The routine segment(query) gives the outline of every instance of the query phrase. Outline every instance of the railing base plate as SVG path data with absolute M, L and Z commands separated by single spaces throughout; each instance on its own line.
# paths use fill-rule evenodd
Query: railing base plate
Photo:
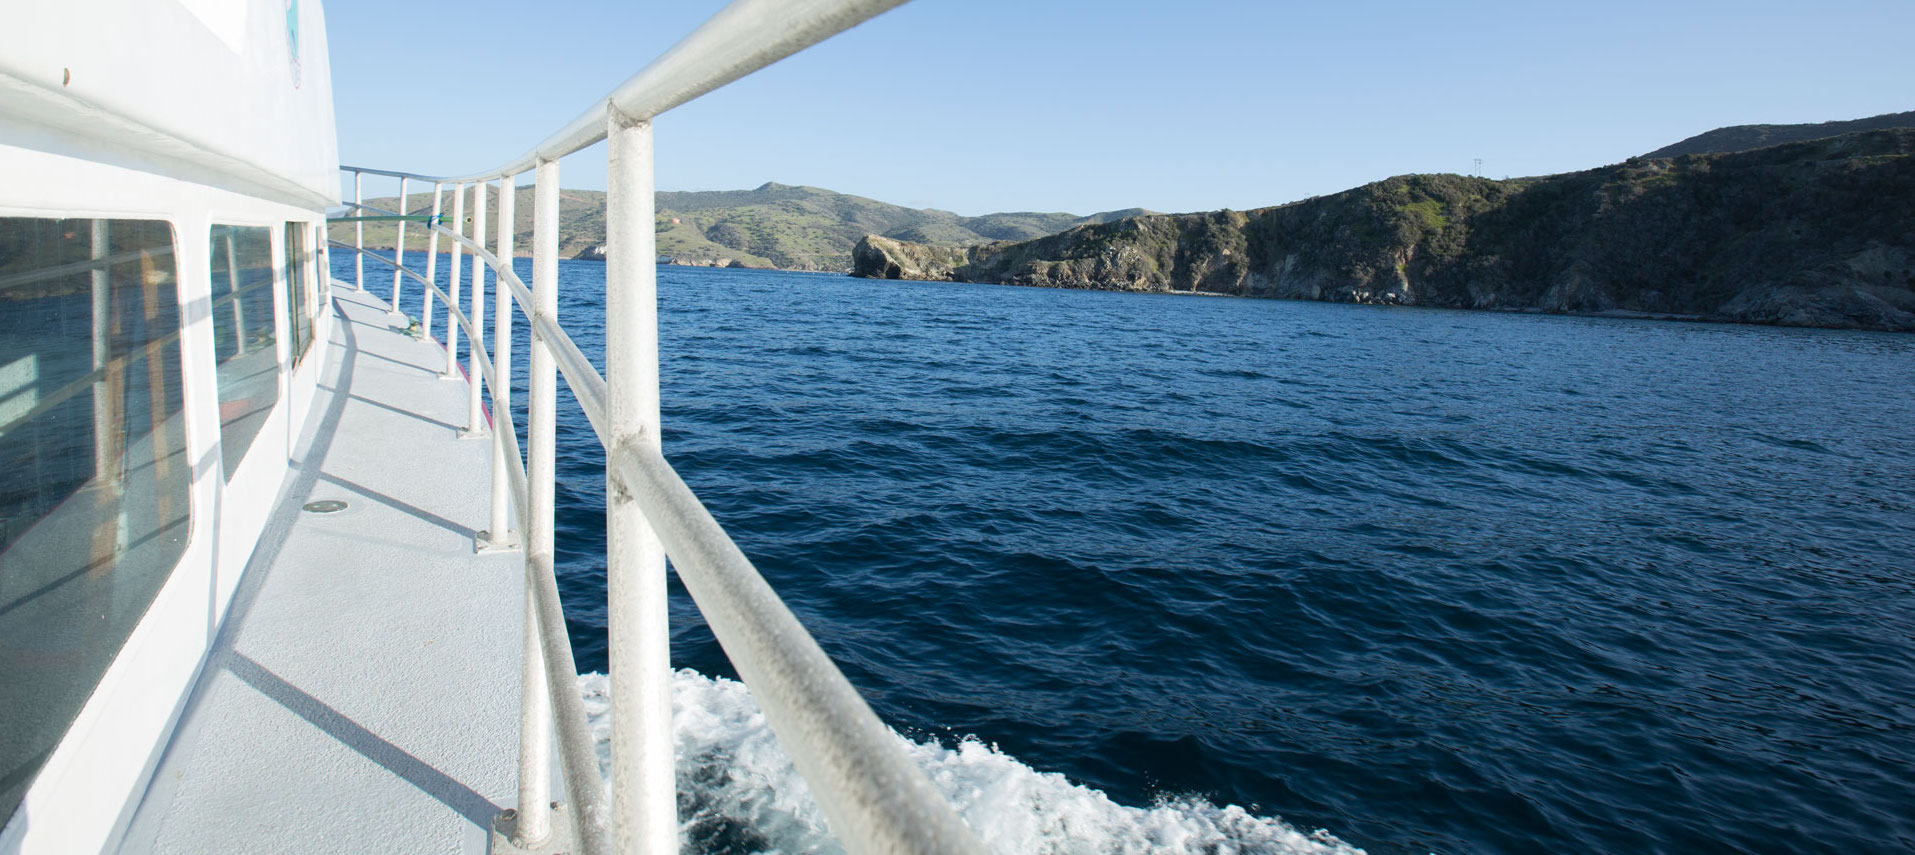
M 489 531 L 479 531 L 474 540 L 475 552 L 481 554 L 508 552 L 517 551 L 521 545 L 521 539 L 516 531 L 506 531 L 501 538 L 494 539 Z
M 566 804 L 562 802 L 554 802 L 551 820 L 551 832 L 547 839 L 534 846 L 522 847 L 511 841 L 516 829 L 516 811 L 508 809 L 495 816 L 492 822 L 487 852 L 491 855 L 571 855 L 580 851 L 576 843 L 572 819 Z

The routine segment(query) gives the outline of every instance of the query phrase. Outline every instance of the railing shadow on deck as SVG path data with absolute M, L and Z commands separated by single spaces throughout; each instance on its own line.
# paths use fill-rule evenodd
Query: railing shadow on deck
M 472 386 L 468 431 L 489 430 L 494 443 L 491 543 L 524 546 L 527 580 L 519 788 L 513 844 L 533 847 L 550 834 L 549 754 L 554 726 L 582 850 L 667 855 L 678 849 L 666 594 L 667 556 L 849 853 L 983 853 L 978 839 L 663 457 L 659 437 L 652 118 L 882 13 L 904 0 L 736 0 L 525 155 L 500 167 L 453 178 L 342 165 L 353 177 L 352 215 L 335 221 L 359 222 L 355 242 L 331 245 L 356 252 L 356 284 L 363 290 L 365 257 L 392 265 L 394 306 L 408 277 L 425 289 L 422 327 L 431 329 L 434 300 L 446 309 L 448 376 L 456 366 L 456 335 L 466 334 Z M 607 452 L 608 625 L 613 715 L 611 801 L 606 804 L 553 574 L 553 490 L 556 381 L 561 373 Z M 608 142 L 605 374 L 601 375 L 557 322 L 558 160 L 602 140 Z M 511 327 L 520 312 L 531 325 L 527 455 L 522 454 L 511 412 Z M 516 178 L 535 170 L 532 289 L 512 269 Z M 400 179 L 400 212 L 364 205 L 363 177 L 370 174 Z M 364 250 L 362 221 L 397 219 L 399 236 L 391 258 Z M 429 229 L 425 275 L 403 265 L 406 223 Z M 433 185 L 431 215 L 408 216 L 410 180 Z M 496 279 L 492 349 L 484 348 L 486 269 Z M 440 237 L 451 239 L 449 295 L 436 284 Z M 495 253 L 487 250 L 487 207 L 495 182 L 500 205 Z M 467 312 L 460 309 L 461 253 L 473 256 Z M 481 389 L 489 391 L 497 426 L 481 425 Z M 455 193 L 451 228 L 440 218 L 447 184 Z

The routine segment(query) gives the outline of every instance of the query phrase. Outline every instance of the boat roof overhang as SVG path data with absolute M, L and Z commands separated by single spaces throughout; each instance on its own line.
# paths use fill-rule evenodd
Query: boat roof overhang
M 0 29 L 0 143 L 129 167 L 316 210 L 338 203 L 337 146 L 323 10 L 318 0 L 64 0 L 60 3 L 24 4 L 10 11 L 9 26 Z

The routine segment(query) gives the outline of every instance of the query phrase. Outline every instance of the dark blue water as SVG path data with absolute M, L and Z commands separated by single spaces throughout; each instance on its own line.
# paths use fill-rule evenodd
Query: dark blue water
M 884 718 L 922 738 L 975 735 L 1040 770 L 1061 772 L 1130 805 L 1192 794 L 1328 831 L 1374 853 L 1910 851 L 1915 840 L 1915 336 L 865 280 L 800 274 L 660 268 L 666 454 Z M 581 670 L 603 669 L 602 459 L 570 400 L 562 400 L 561 575 Z M 603 265 L 563 263 L 567 326 L 595 359 L 601 349 Z M 674 663 L 714 676 L 732 672 L 682 591 L 674 605 Z

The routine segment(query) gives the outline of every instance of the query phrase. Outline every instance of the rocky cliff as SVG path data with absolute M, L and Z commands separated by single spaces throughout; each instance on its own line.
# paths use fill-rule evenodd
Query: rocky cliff
M 941 248 L 867 237 L 854 251 L 854 275 L 1057 287 L 1179 292 L 1461 308 L 1679 316 L 1728 321 L 1915 331 L 1915 129 L 1868 132 L 1728 154 L 1633 159 L 1625 164 L 1538 179 L 1492 180 L 1451 175 L 1404 175 L 1325 197 L 1254 211 L 1132 217 L 1028 241 Z

